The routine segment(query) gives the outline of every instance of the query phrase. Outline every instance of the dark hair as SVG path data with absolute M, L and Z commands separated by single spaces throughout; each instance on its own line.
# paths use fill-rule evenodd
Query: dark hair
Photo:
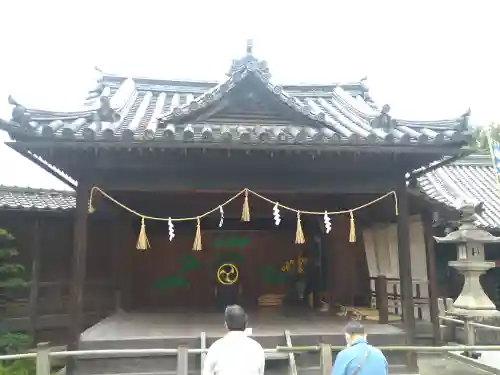
M 365 334 L 365 330 L 363 325 L 358 321 L 353 320 L 348 323 L 345 328 L 345 333 L 349 334 L 350 335 L 363 335 Z
M 225 314 L 225 319 L 226 325 L 229 331 L 243 331 L 246 329 L 247 321 L 247 315 L 242 307 L 238 305 L 232 305 L 226 307 Z

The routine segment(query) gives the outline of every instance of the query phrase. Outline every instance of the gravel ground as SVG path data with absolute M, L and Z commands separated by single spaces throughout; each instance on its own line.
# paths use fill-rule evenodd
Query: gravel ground
M 420 375 L 486 375 L 491 373 L 475 368 L 471 366 L 447 357 L 443 356 L 428 354 L 420 354 L 418 359 L 419 365 Z

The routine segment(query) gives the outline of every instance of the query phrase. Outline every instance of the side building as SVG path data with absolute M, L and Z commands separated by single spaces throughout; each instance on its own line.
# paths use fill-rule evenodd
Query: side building
M 2 307 L 3 314 L 2 325 L 10 330 L 27 331 L 36 334 L 37 340 L 64 341 L 69 323 L 69 296 L 71 272 L 71 251 L 74 240 L 73 231 L 75 215 L 75 192 L 71 191 L 32 188 L 0 185 L 0 228 L 8 230 L 15 238 L 15 248 L 20 254 L 11 260 L 25 268 L 24 278 L 28 281 L 29 287 L 16 291 L 15 298 Z M 93 324 L 104 317 L 114 305 L 112 287 L 108 282 L 105 271 L 107 260 L 106 256 L 93 260 L 100 253 L 90 252 L 89 262 L 94 265 L 88 271 L 88 280 L 84 302 L 87 325 Z M 97 220 L 96 228 L 103 224 L 101 220 Z
M 477 219 L 475 224 L 496 236 L 500 236 L 500 188 L 496 178 L 491 156 L 486 154 L 469 156 L 427 173 L 418 179 L 418 188 L 429 197 L 451 208 L 456 207 L 463 201 L 482 203 L 483 207 L 482 213 L 476 215 Z M 437 280 L 440 296 L 456 298 L 460 292 L 463 281 L 454 268 L 448 267 L 448 261 L 456 259 L 456 249 L 442 244 L 436 244 L 436 258 Z M 500 270 L 498 267 L 488 271 L 481 279 L 484 288 L 492 301 L 500 308 Z M 495 244 L 487 244 L 485 250 L 486 260 L 496 262 L 497 266 L 500 264 L 500 247 Z M 442 233 L 444 229 L 455 229 L 453 223 L 439 221 L 439 231 Z

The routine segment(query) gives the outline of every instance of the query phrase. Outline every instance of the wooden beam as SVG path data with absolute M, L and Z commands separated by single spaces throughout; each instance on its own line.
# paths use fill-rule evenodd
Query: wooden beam
M 227 170 L 223 168 L 216 171 L 199 171 L 195 173 L 180 171 L 174 174 L 168 173 L 144 173 L 140 174 L 120 173 L 95 173 L 95 183 L 106 190 L 131 191 L 153 191 L 170 192 L 224 189 L 237 192 L 246 187 L 262 193 L 269 192 L 286 192 L 317 193 L 331 194 L 348 192 L 354 194 L 382 194 L 392 190 L 395 180 L 393 175 L 367 176 L 357 174 L 346 175 L 337 175 L 333 173 L 309 173 L 305 171 L 293 173 L 281 173 L 266 171 L 255 171 L 244 173 L 240 170 Z
M 40 224 L 39 218 L 35 218 L 33 229 L 33 242 L 32 246 L 33 250 L 32 259 L 32 267 L 30 288 L 29 301 L 29 312 L 30 328 L 29 330 L 32 337 L 36 340 L 36 334 L 38 311 L 39 280 L 40 278 L 41 249 Z
M 439 345 L 441 340 L 440 326 L 439 319 L 438 294 L 437 273 L 436 264 L 435 241 L 433 237 L 434 231 L 432 223 L 432 213 L 427 210 L 423 212 L 422 217 L 424 233 L 424 238 L 426 255 L 426 259 L 428 278 L 429 307 L 430 311 L 430 317 L 433 329 L 433 335 L 434 345 Z
M 79 181 L 76 193 L 76 214 L 74 230 L 74 241 L 70 295 L 70 314 L 69 341 L 68 350 L 75 350 L 78 348 L 79 340 L 82 329 L 83 317 L 83 299 L 86 270 L 87 251 L 88 219 L 88 206 L 90 186 L 83 181 Z M 74 367 L 73 361 L 70 361 L 70 366 L 68 366 L 68 375 L 73 375 Z
M 463 152 L 460 144 L 455 143 L 434 145 L 408 144 L 401 144 L 395 143 L 382 145 L 378 143 L 350 143 L 340 140 L 336 143 L 310 144 L 291 143 L 281 144 L 275 142 L 251 143 L 236 142 L 229 144 L 222 142 L 191 142 L 175 141 L 171 142 L 161 140 L 134 142 L 128 142 L 123 140 L 109 141 L 64 141 L 58 138 L 57 140 L 40 142 L 40 140 L 28 141 L 8 142 L 7 145 L 16 144 L 23 148 L 36 150 L 57 147 L 65 147 L 73 149 L 74 151 L 92 148 L 107 149 L 184 149 L 255 150 L 267 150 L 271 151 L 284 150 L 325 151 L 338 152 L 384 154 L 406 154 L 411 156 L 426 155 L 431 160 L 437 160 L 445 155 L 452 156 Z
M 62 169 L 83 171 L 87 169 L 94 170 L 125 170 L 129 171 L 156 170 L 161 169 L 164 173 L 184 170 L 209 169 L 218 169 L 222 165 L 227 169 L 247 169 L 258 168 L 264 170 L 292 170 L 297 171 L 301 169 L 312 170 L 325 173 L 333 171 L 337 173 L 348 173 L 354 169 L 367 174 L 382 174 L 387 172 L 389 165 L 392 170 L 399 169 L 403 172 L 411 168 L 410 164 L 418 167 L 422 164 L 415 157 L 401 156 L 394 160 L 391 154 L 382 154 L 321 152 L 311 149 L 300 151 L 295 151 L 291 149 L 281 149 L 269 151 L 263 150 L 233 150 L 229 148 L 210 151 L 202 148 L 194 149 L 162 149 L 156 148 L 146 149 L 138 148 L 122 149 L 102 149 L 96 154 L 90 150 L 65 150 L 44 156 L 52 163 L 57 163 Z
M 407 345 L 413 345 L 415 338 L 415 326 L 414 303 L 413 295 L 412 274 L 409 229 L 409 197 L 405 181 L 403 180 L 396 190 L 398 199 L 398 210 L 399 214 L 397 218 L 398 249 L 399 271 L 400 279 L 401 299 L 403 314 L 403 325 L 406 333 Z M 416 353 L 408 353 L 408 366 L 412 369 L 417 369 Z

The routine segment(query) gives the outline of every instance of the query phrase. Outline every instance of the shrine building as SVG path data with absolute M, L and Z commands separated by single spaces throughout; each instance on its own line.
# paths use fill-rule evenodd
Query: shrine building
M 0 126 L 14 140 L 7 145 L 75 189 L 75 195 L 66 193 L 64 202 L 72 206 L 63 214 L 48 214 L 21 233 L 37 233 L 21 240 L 22 244 L 43 242 L 27 259 L 39 261 L 32 288 L 38 288 L 40 282 L 59 284 L 63 314 L 56 315 L 71 329 L 68 341 L 71 347 L 94 348 L 102 344 L 99 327 L 113 320 L 115 309 L 130 316 L 130 320 L 165 322 L 158 316 L 170 314 L 195 332 L 208 324 L 200 316 L 216 310 L 221 291 L 220 266 L 227 265 L 237 268 L 238 300 L 249 312 L 258 311 L 259 321 L 270 309 L 296 311 L 295 318 L 314 311 L 322 317 L 302 328 L 304 334 L 327 334 L 330 316 L 333 336 L 341 341 L 341 314 L 353 314 L 390 333 L 394 322 L 398 320 L 404 342 L 413 343 L 417 321 L 437 323 L 437 290 L 433 244 L 435 211 L 444 219 L 456 215 L 456 209 L 426 184 L 438 170 L 470 153 L 469 112 L 447 120 L 422 121 L 392 117 L 389 105 L 375 106 L 364 81 L 340 84 L 280 85 L 272 79 L 272 66 L 254 56 L 249 42 L 245 56 L 232 62 L 225 81 L 212 82 L 116 76 L 105 72 L 78 111 L 64 112 L 27 108 L 11 97 L 12 119 L 0 121 Z M 297 275 L 299 259 L 305 259 L 304 271 L 313 281 L 305 281 L 315 292 L 315 300 L 306 302 L 297 311 L 288 298 L 295 282 L 288 272 L 293 266 Z M 50 319 L 36 312 L 47 307 L 36 302 L 45 298 L 36 291 L 28 315 L 39 324 L 50 324 Z M 265 336 L 255 324 L 254 334 Z M 164 335 L 175 336 L 173 327 Z M 278 327 L 286 329 L 285 317 Z M 0 226 L 9 227 L 8 218 Z M 117 336 L 105 342 L 124 339 Z M 92 304 L 92 315 L 85 313 Z

